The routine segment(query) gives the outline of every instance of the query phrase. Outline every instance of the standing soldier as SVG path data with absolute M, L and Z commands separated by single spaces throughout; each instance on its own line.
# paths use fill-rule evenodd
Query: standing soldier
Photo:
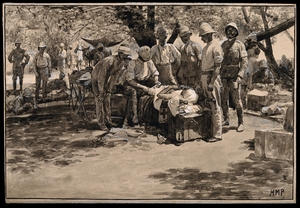
M 45 98 L 47 94 L 47 90 L 46 90 L 49 77 L 51 77 L 52 68 L 51 67 L 51 60 L 49 54 L 45 52 L 46 46 L 44 43 L 45 42 L 41 42 L 38 47 L 38 52 L 34 58 L 33 63 L 33 70 L 36 76 L 36 88 L 35 97 L 38 102 L 39 97 L 39 93 L 41 82 L 42 80 L 42 89 L 43 95 L 42 93 L 43 98 Z
M 16 48 L 9 54 L 8 59 L 10 63 L 13 63 L 12 70 L 13 74 L 12 78 L 13 82 L 13 89 L 15 92 L 17 83 L 17 77 L 19 77 L 19 80 L 20 90 L 22 90 L 23 80 L 24 72 L 24 68 L 26 64 L 28 64 L 30 57 L 27 52 L 27 51 L 21 48 L 21 42 L 20 40 L 16 40 L 15 44 Z M 25 57 L 25 61 L 24 59 Z
M 116 84 L 124 67 L 127 57 L 131 55 L 129 45 L 121 44 L 118 50 L 118 54 L 109 56 L 100 61 L 95 67 L 92 72 L 91 77 L 91 81 L 96 103 L 96 112 L 97 120 L 100 130 L 107 131 L 108 129 L 106 125 L 113 127 L 117 125 L 112 122 L 111 115 L 111 107 L 110 102 L 112 89 Z
M 241 99 L 241 81 L 248 66 L 248 59 L 246 49 L 244 43 L 236 39 L 239 32 L 237 27 L 235 23 L 229 23 L 225 28 L 225 32 L 227 40 L 222 43 L 222 48 L 224 52 L 224 58 L 220 72 L 223 88 L 221 96 L 221 104 L 224 118 L 223 125 L 229 125 L 229 96 L 231 96 L 233 104 L 236 109 L 238 119 L 238 123 L 237 132 L 241 132 L 244 131 L 243 118 L 243 105 Z
M 212 122 L 211 129 L 212 137 L 207 140 L 209 142 L 214 142 L 222 140 L 222 119 L 221 121 L 220 94 L 221 82 L 219 74 L 223 57 L 223 51 L 218 41 L 213 38 L 213 33 L 216 33 L 209 24 L 204 21 L 200 26 L 199 31 L 199 35 L 204 43 L 207 45 L 203 48 L 202 55 L 202 69 L 201 82 L 205 97 L 209 104 L 212 114 Z
M 178 72 L 177 77 L 179 84 L 195 88 L 195 83 L 200 79 L 201 73 L 201 60 L 202 46 L 198 43 L 194 41 L 193 42 L 190 38 L 192 34 L 188 27 L 183 27 L 180 32 L 179 36 L 184 44 L 180 47 L 181 57 L 181 66 Z
M 59 68 L 60 72 L 64 72 L 62 73 L 67 74 L 65 70 L 66 66 L 66 63 L 67 53 L 64 47 L 64 43 L 61 43 L 60 45 L 59 60 Z
M 175 77 L 175 74 L 177 74 L 181 61 L 181 55 L 180 53 L 174 45 L 169 43 L 166 43 L 166 39 L 168 35 L 166 29 L 163 27 L 159 27 L 156 32 L 156 37 L 158 40 L 158 44 L 151 47 L 151 59 L 159 72 L 162 85 L 172 85 L 177 84 L 177 81 Z

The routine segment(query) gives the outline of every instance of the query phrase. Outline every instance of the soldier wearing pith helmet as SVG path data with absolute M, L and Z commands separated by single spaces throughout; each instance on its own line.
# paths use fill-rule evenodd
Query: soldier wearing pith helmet
M 204 43 L 206 44 L 202 51 L 202 73 L 200 83 L 204 92 L 204 96 L 208 103 L 212 113 L 211 120 L 211 129 L 209 129 L 211 136 L 207 140 L 207 142 L 214 142 L 222 140 L 222 122 L 221 117 L 220 96 L 221 82 L 219 74 L 223 57 L 223 51 L 220 45 L 218 40 L 214 39 L 213 34 L 217 32 L 212 28 L 210 24 L 203 22 L 199 28 L 199 35 Z
M 17 84 L 17 79 L 19 76 L 19 80 L 20 90 L 22 90 L 23 81 L 24 73 L 24 68 L 26 64 L 28 64 L 30 57 L 26 50 L 21 48 L 21 46 L 22 40 L 19 38 L 17 38 L 15 42 L 16 49 L 12 50 L 8 57 L 9 62 L 13 64 L 12 67 L 13 77 L 12 75 L 13 85 L 13 89 L 16 90 Z
M 229 125 L 229 95 L 231 95 L 233 104 L 232 106 L 236 109 L 238 120 L 237 132 L 241 132 L 244 131 L 243 116 L 243 106 L 241 98 L 241 82 L 243 78 L 244 74 L 247 69 L 248 65 L 248 58 L 245 46 L 241 41 L 237 39 L 239 32 L 237 25 L 233 21 L 225 27 L 225 32 L 227 39 L 221 45 L 224 52 L 224 58 L 220 72 L 223 88 L 221 96 L 221 103 L 223 114 L 223 125 Z
M 178 71 L 177 75 L 178 83 L 181 85 L 185 85 L 194 88 L 196 84 L 197 80 L 199 80 L 201 75 L 201 64 L 202 46 L 198 43 L 194 41 L 191 40 L 192 33 L 188 27 L 186 26 L 182 26 L 181 31 L 179 35 L 183 43 L 183 44 L 179 49 L 181 53 L 181 65 Z

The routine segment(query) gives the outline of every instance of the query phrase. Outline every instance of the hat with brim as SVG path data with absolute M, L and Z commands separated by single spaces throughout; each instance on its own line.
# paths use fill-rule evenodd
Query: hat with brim
M 181 33 L 180 31 L 179 37 L 182 37 L 188 35 L 192 35 L 192 33 L 189 29 L 188 27 L 184 27 L 181 29 Z
M 44 42 L 40 42 L 39 46 L 37 47 L 40 48 L 45 48 L 46 46 Z
M 145 61 L 149 61 L 151 58 L 151 54 L 150 49 L 151 51 L 150 47 L 146 46 L 142 46 L 137 52 L 140 57 Z
M 119 52 L 123 53 L 127 55 L 131 55 L 131 51 L 129 45 L 125 44 L 121 44 L 118 50 L 118 52 Z
M 217 32 L 213 30 L 210 24 L 209 24 L 205 22 L 204 22 L 200 25 L 199 30 L 199 36 L 201 36 L 211 33 L 215 33 Z
M 229 23 L 225 28 L 225 33 L 228 27 L 230 27 L 234 28 L 237 32 L 236 36 L 240 35 L 239 34 L 239 31 L 237 25 L 233 22 Z
M 30 88 L 29 90 L 29 88 L 25 88 L 24 91 L 23 96 L 28 98 L 33 96 L 32 95 Z
M 261 60 L 258 65 L 258 68 L 261 69 L 267 69 L 268 68 L 268 64 L 265 60 Z
M 157 39 L 161 37 L 162 37 L 166 38 L 168 35 L 167 31 L 164 27 L 161 27 L 157 28 L 157 30 L 155 34 L 155 36 Z

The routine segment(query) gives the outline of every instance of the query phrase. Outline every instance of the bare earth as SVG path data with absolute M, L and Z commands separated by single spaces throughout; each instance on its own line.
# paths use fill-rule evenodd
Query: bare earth
M 228 202 L 232 199 L 236 202 L 276 200 L 283 199 L 288 201 L 294 200 L 294 163 L 288 161 L 254 157 L 254 130 L 263 129 L 282 128 L 282 124 L 265 118 L 245 114 L 244 121 L 246 129 L 241 134 L 235 131 L 237 120 L 235 111 L 231 111 L 231 126 L 223 128 L 223 140 L 215 143 L 208 143 L 202 140 L 196 140 L 176 145 L 168 140 L 166 144 L 158 144 L 155 132 L 139 127 L 128 129 L 115 128 L 100 140 L 99 135 L 105 132 L 97 131 L 97 124 L 84 121 L 73 112 L 67 101 L 59 101 L 41 105 L 37 115 L 13 117 L 7 115 L 5 126 L 5 169 L 6 197 L 8 202 L 112 202 L 116 203 L 127 202 L 208 202 Z M 272 190 L 284 190 L 283 194 L 272 195 Z M 33 83 L 30 75 L 28 83 Z M 7 77 L 8 87 L 11 78 Z

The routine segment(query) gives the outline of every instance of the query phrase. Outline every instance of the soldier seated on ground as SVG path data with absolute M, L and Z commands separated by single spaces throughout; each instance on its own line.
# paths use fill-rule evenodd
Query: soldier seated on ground
M 275 84 L 275 80 L 273 74 L 269 69 L 267 62 L 265 60 L 261 60 L 258 65 L 258 70 L 254 72 L 253 76 L 252 77 L 252 81 L 253 87 L 260 87 L 262 83 L 263 84 L 269 84 L 273 85 Z
M 66 83 L 64 79 L 65 78 L 65 74 L 62 72 L 60 72 L 59 77 L 59 78 L 49 81 L 47 85 L 47 91 L 48 97 L 47 95 L 47 100 L 52 101 L 62 100 L 66 100 L 70 94 L 70 90 L 67 87 Z
M 25 88 L 22 94 L 17 97 L 14 99 L 9 101 L 6 106 L 6 109 L 8 113 L 14 113 L 15 115 L 19 115 L 25 113 L 30 113 L 34 112 L 38 109 L 35 98 L 32 94 L 31 90 L 29 88 Z

